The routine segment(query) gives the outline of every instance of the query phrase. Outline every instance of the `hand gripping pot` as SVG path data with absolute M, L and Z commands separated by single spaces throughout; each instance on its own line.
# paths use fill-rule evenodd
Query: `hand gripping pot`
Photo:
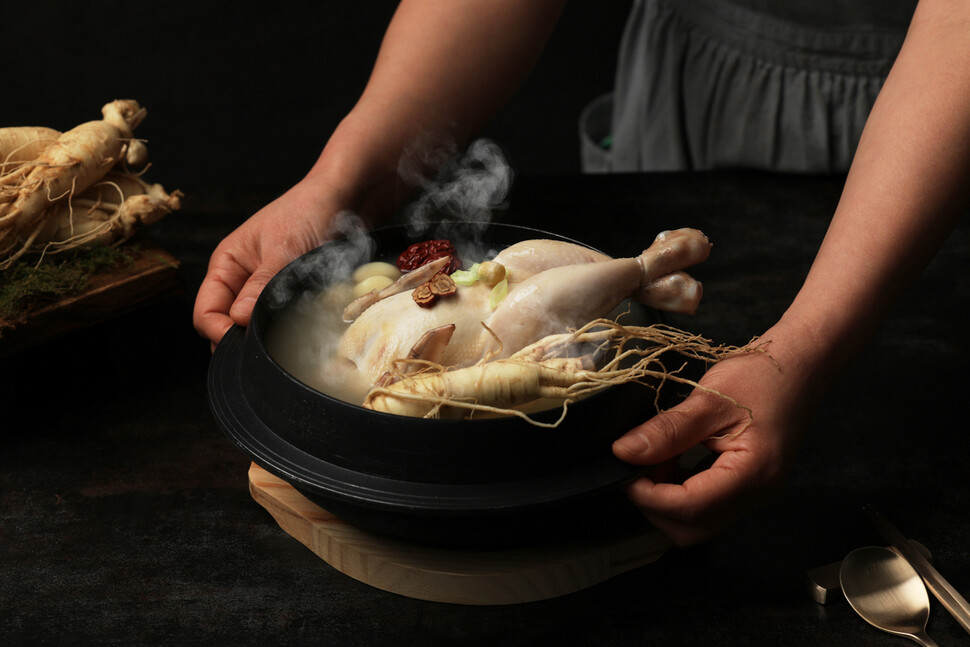
M 306 271 L 341 242 L 323 245 L 287 266 L 270 282 L 255 306 L 249 328 L 232 327 L 214 352 L 208 375 L 208 394 L 214 417 L 228 436 L 257 464 L 293 485 L 297 490 L 332 513 L 363 528 L 421 542 L 469 547 L 533 543 L 553 536 L 572 537 L 583 528 L 603 529 L 604 525 L 642 523 L 640 516 L 626 501 L 620 486 L 637 476 L 639 470 L 612 456 L 611 441 L 653 413 L 653 393 L 640 385 L 615 386 L 570 406 L 563 422 L 556 428 L 540 428 L 517 417 L 463 420 L 409 418 L 372 411 L 318 392 L 288 374 L 267 352 L 264 342 L 275 316 L 302 295 L 319 292 L 325 285 L 319 274 Z M 495 250 L 522 240 L 534 238 L 569 240 L 551 233 L 512 225 L 442 224 L 432 237 L 466 241 Z M 362 260 L 392 260 L 413 241 L 405 227 L 390 227 L 370 232 L 372 254 Z M 538 419 L 554 421 L 561 415 L 558 409 L 537 414 Z

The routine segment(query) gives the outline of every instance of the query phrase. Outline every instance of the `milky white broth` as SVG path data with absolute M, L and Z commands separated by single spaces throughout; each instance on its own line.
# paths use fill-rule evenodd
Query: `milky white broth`
M 342 322 L 342 310 L 352 300 L 350 283 L 338 283 L 315 295 L 305 295 L 295 304 L 277 313 L 265 336 L 266 348 L 272 358 L 294 378 L 323 393 L 354 404 L 361 404 L 370 386 L 357 371 L 338 370 L 336 354 L 338 342 L 349 324 Z

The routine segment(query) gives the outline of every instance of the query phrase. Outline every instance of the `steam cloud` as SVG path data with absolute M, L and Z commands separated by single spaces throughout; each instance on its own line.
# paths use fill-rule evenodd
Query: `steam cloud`
M 410 234 L 417 236 L 425 233 L 437 219 L 444 217 L 468 223 L 481 223 L 483 228 L 491 219 L 493 210 L 504 205 L 513 180 L 513 172 L 499 147 L 488 139 L 479 139 L 472 143 L 463 155 L 458 155 L 453 144 L 436 147 L 419 164 L 406 154 L 402 159 L 397 172 L 407 183 L 422 188 L 422 195 L 406 209 L 405 214 Z M 425 178 L 421 169 L 428 167 L 441 169 L 434 178 Z
M 491 220 L 493 210 L 504 206 L 513 180 L 513 172 L 498 145 L 488 139 L 478 139 L 460 155 L 454 142 L 440 142 L 431 146 L 427 140 L 420 141 L 402 156 L 398 166 L 398 173 L 405 182 L 420 189 L 420 196 L 405 208 L 404 216 L 409 235 L 416 237 L 445 237 L 429 230 L 442 221 L 463 223 L 466 237 L 453 241 L 459 249 L 459 253 L 469 258 L 483 258 L 491 252 L 483 248 L 477 234 L 485 230 Z M 315 292 L 311 287 L 332 285 L 347 278 L 355 268 L 373 258 L 376 247 L 364 222 L 350 211 L 340 213 L 334 220 L 327 254 L 312 254 L 292 261 L 288 273 L 272 282 L 267 304 L 274 309 L 287 305 L 298 307 Z M 426 177 L 424 171 L 430 168 L 439 170 L 434 177 Z
M 347 280 L 355 269 L 375 257 L 376 244 L 362 219 L 352 212 L 342 212 L 333 221 L 326 253 L 310 253 L 295 260 L 266 287 L 263 298 L 271 310 L 288 309 L 275 319 L 268 333 L 271 355 L 294 377 L 323 392 L 338 393 L 345 391 L 353 381 L 347 371 L 332 369 L 342 329 L 341 313 L 345 304 L 340 295 L 342 285 L 350 290 Z M 462 154 L 452 142 L 431 146 L 427 140 L 417 142 L 399 161 L 398 173 L 405 182 L 419 189 L 419 197 L 402 212 L 409 234 L 413 239 L 448 238 L 456 245 L 460 258 L 480 260 L 493 257 L 494 252 L 481 241 L 495 209 L 504 206 L 512 183 L 513 173 L 499 147 L 491 141 L 482 139 L 474 142 Z M 425 169 L 439 169 L 434 177 L 425 177 Z
M 278 276 L 271 284 L 272 288 L 268 303 L 269 307 L 277 308 L 287 304 L 293 297 L 299 286 L 325 286 L 334 284 L 347 278 L 356 267 L 368 261 L 374 255 L 375 243 L 368 233 L 365 223 L 355 214 L 345 210 L 336 216 L 331 225 L 331 234 L 335 239 L 328 246 L 329 253 L 304 255 L 293 261 L 287 274 Z M 302 293 L 303 298 L 312 297 L 313 291 Z

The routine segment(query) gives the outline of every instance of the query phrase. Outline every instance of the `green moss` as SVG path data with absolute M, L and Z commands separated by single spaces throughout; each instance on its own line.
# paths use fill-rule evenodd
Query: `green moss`
M 88 249 L 81 248 L 66 254 L 46 257 L 38 266 L 36 260 L 22 260 L 7 270 L 0 272 L 0 326 L 5 322 L 11 323 L 22 319 L 28 308 L 35 305 L 78 294 L 84 290 L 91 276 L 103 269 L 123 263 L 132 263 L 132 250 L 107 247 Z

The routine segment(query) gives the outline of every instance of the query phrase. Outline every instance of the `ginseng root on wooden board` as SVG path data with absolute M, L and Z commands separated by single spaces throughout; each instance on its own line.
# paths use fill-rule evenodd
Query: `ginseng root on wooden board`
M 181 192 L 167 193 L 161 185 L 146 183 L 140 176 L 146 168 L 147 150 L 143 142 L 134 138 L 133 131 L 145 116 L 146 110 L 133 100 L 115 100 L 102 107 L 102 120 L 87 122 L 63 133 L 44 127 L 0 128 L 0 270 L 6 269 L 26 253 L 49 254 L 85 246 L 115 245 L 128 240 L 139 227 L 152 224 L 180 206 Z M 131 167 L 144 167 L 138 174 Z

